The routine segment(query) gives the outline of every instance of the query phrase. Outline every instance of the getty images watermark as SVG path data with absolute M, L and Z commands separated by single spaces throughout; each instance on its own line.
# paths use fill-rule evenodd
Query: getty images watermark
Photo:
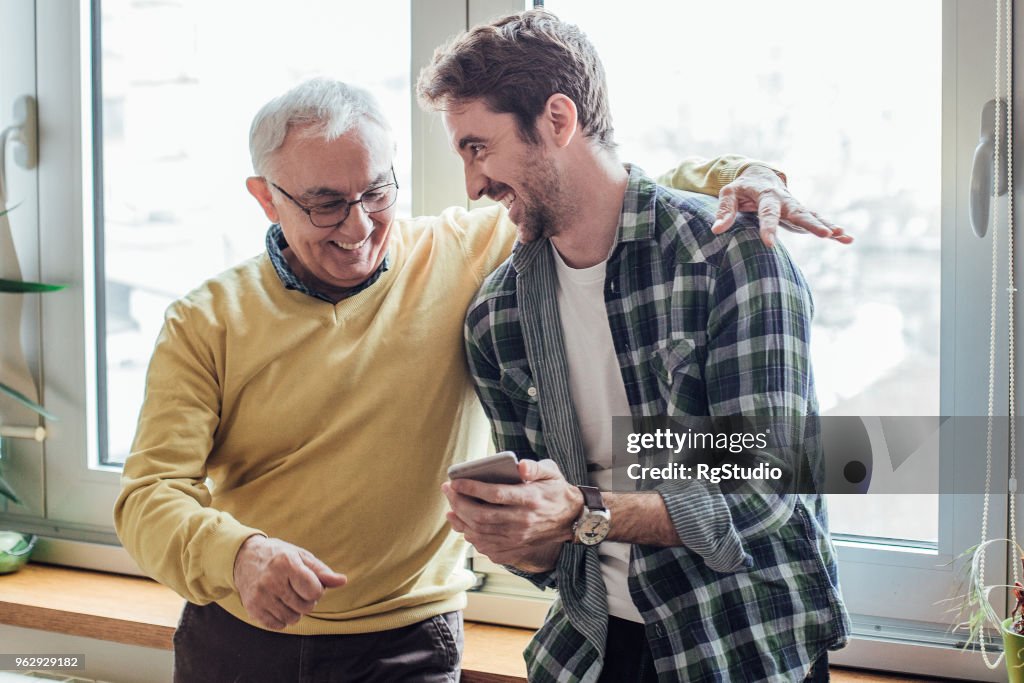
M 769 442 L 770 429 L 757 433 L 725 431 L 721 432 L 696 431 L 690 426 L 684 432 L 674 431 L 670 426 L 646 432 L 628 432 L 626 438 L 626 453 L 634 457 L 646 452 L 666 452 L 678 457 L 684 452 L 705 451 L 715 451 L 736 454 L 754 450 L 767 451 Z M 630 480 L 677 481 L 700 479 L 716 484 L 726 481 L 761 480 L 782 481 L 784 474 L 782 468 L 762 462 L 748 467 L 726 462 L 716 466 L 708 462 L 699 462 L 689 465 L 677 461 L 654 466 L 631 462 L 626 467 L 626 475 Z
M 782 493 L 860 494 L 865 493 L 920 494 L 984 492 L 983 473 L 990 433 L 997 458 L 1001 446 L 1004 459 L 1010 424 L 1006 417 L 866 416 L 711 418 L 705 417 L 613 418 L 613 455 L 610 469 L 602 474 L 609 489 L 617 491 L 651 490 L 672 482 L 703 481 L 717 486 L 724 492 L 742 492 L 751 488 Z M 1016 481 L 994 482 L 992 490 L 1016 487 Z M 1016 428 L 1024 435 L 1024 420 Z

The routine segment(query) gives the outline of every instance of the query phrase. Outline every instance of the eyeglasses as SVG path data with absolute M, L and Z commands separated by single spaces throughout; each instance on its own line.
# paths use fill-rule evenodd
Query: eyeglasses
M 393 166 L 391 170 L 393 182 L 366 190 L 358 200 L 348 201 L 343 199 L 309 207 L 302 204 L 286 191 L 275 183 L 271 182 L 273 186 L 308 216 L 312 225 L 319 228 L 335 228 L 344 223 L 350 215 L 352 206 L 361 204 L 363 211 L 367 214 L 377 213 L 389 209 L 396 201 L 399 188 Z

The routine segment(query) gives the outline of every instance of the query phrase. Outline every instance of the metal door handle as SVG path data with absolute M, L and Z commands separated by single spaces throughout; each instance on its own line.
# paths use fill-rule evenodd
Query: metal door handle
M 995 118 L 996 100 L 987 101 L 983 109 L 980 135 L 978 144 L 975 150 L 970 184 L 969 201 L 969 211 L 971 223 L 974 233 L 979 237 L 984 237 L 987 233 L 990 211 L 990 200 L 993 195 L 1001 196 L 1007 193 L 1007 182 L 1005 170 L 1001 167 L 999 171 L 998 183 L 993 184 L 995 135 Z M 1000 150 L 1005 159 L 1007 134 L 1006 121 L 1006 104 L 1004 99 L 1000 108 L 1001 118 L 1000 135 L 1001 139 Z
M 35 168 L 38 160 L 38 131 L 37 104 L 35 98 L 30 95 L 24 95 L 16 100 L 14 104 L 13 123 L 5 128 L 0 133 L 0 200 L 6 199 L 6 151 L 8 142 L 13 143 L 14 161 L 21 167 L 28 170 Z

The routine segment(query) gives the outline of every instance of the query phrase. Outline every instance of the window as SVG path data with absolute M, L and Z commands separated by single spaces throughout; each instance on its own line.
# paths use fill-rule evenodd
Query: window
M 828 249 L 807 240 L 783 237 L 807 276 L 817 300 L 812 353 L 822 415 L 893 416 L 940 415 L 940 333 L 941 327 L 943 7 L 929 0 L 906 1 L 894 9 L 882 1 L 825 5 L 808 0 L 779 7 L 755 1 L 697 6 L 651 0 L 628 12 L 595 13 L 580 0 L 549 0 L 545 8 L 582 25 L 604 57 L 622 157 L 658 173 L 688 154 L 707 156 L 730 150 L 782 164 L 798 197 L 858 236 L 854 249 Z M 939 495 L 838 496 L 830 500 L 833 532 L 844 539 L 898 540 L 920 549 L 936 550 L 939 537 Z M 890 463 L 875 461 L 874 485 L 894 476 Z M 645 35 L 642 52 L 622 36 Z M 722 44 L 721 31 L 703 28 L 729 26 L 728 47 Z M 679 50 L 679 27 L 685 27 L 685 51 Z M 875 49 L 861 49 L 868 34 Z M 932 490 L 937 490 L 938 470 L 934 469 Z
M 127 458 L 142 397 L 147 364 L 167 306 L 206 279 L 263 250 L 268 222 L 242 182 L 252 172 L 248 150 L 248 127 L 259 106 L 305 78 L 326 76 L 356 83 L 371 90 L 392 118 L 398 150 L 395 166 L 400 188 L 398 212 L 409 216 L 414 181 L 411 177 L 411 142 L 410 3 L 400 0 L 361 4 L 315 1 L 291 4 L 285 13 L 276 2 L 247 3 L 244 13 L 230 4 L 185 0 L 173 3 L 141 3 L 128 0 L 103 0 L 100 15 L 100 92 L 94 97 L 103 126 L 97 148 L 103 164 L 97 176 L 103 208 L 97 230 L 102 233 L 103 306 L 98 307 L 100 371 L 101 463 L 117 465 Z

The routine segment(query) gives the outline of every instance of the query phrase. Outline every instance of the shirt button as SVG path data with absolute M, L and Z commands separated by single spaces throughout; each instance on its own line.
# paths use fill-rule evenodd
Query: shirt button
M 655 632 L 657 637 L 663 637 L 664 635 L 664 630 L 663 626 L 659 623 L 655 625 Z
M 527 395 L 534 399 L 537 395 L 537 390 L 534 386 L 530 386 L 527 390 Z

